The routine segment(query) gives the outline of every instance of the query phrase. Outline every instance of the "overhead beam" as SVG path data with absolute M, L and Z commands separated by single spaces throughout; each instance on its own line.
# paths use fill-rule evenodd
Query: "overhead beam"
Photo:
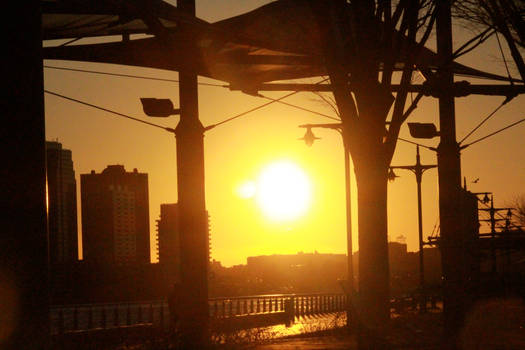
M 481 84 L 477 85 L 465 84 L 457 84 L 455 90 L 455 96 L 458 97 L 470 95 L 510 96 L 514 95 L 525 94 L 525 85 L 499 85 Z M 250 91 L 254 90 L 259 91 L 293 91 L 316 92 L 331 92 L 333 88 L 331 84 L 282 83 L 265 83 L 249 89 Z M 411 85 L 407 87 L 408 92 L 413 92 L 417 93 L 421 92 L 428 96 L 432 96 L 436 97 L 439 95 L 433 91 L 432 87 L 424 84 L 418 85 Z M 398 92 L 402 89 L 399 84 L 391 84 L 391 92 Z M 229 89 L 243 91 L 246 87 L 234 85 L 228 85 Z M 350 90 L 353 88 L 350 85 Z

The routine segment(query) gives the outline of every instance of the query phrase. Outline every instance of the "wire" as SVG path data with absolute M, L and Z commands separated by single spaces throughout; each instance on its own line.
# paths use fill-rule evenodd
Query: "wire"
M 399 137 L 398 136 L 398 140 L 403 141 L 407 143 L 413 144 L 433 151 L 436 151 L 436 148 L 428 146 L 412 141 Z
M 267 96 L 261 95 L 263 94 L 258 94 L 259 97 L 263 98 L 289 106 L 298 109 L 315 114 L 328 118 L 333 120 L 340 121 L 340 119 L 332 116 L 315 111 L 299 106 L 289 103 L 279 100 L 274 99 Z
M 79 72 L 95 74 L 114 76 L 140 79 L 169 82 L 178 83 L 181 81 L 174 79 L 170 79 L 150 77 L 141 76 L 125 74 L 114 73 L 97 71 L 71 68 L 51 66 L 44 65 L 44 68 L 60 70 Z M 228 87 L 224 84 L 220 84 L 206 83 L 198 82 L 198 85 L 218 87 Z
M 503 131 L 512 127 L 525 121 L 525 118 L 522 119 L 517 121 L 505 127 L 487 135 L 472 142 L 461 147 L 461 148 L 465 148 L 470 146 L 481 141 L 486 139 Z
M 277 99 L 272 99 L 271 101 L 253 108 L 247 111 L 238 114 L 224 120 L 215 124 L 213 124 L 207 127 L 207 129 L 210 129 L 228 122 L 243 116 L 247 114 L 265 107 L 276 102 L 278 102 L 286 98 L 296 94 L 301 91 L 294 91 L 281 97 Z M 324 82 L 328 80 L 328 78 L 326 78 L 316 83 L 316 85 Z
M 513 79 L 510 73 L 507 63 L 507 61 L 502 48 L 498 33 L 497 34 L 497 30 L 495 33 L 500 51 L 502 56 L 507 73 L 509 80 L 511 85 L 513 85 Z
M 489 119 L 507 102 L 507 99 L 504 100 L 504 101 L 481 122 L 472 130 L 465 136 L 461 140 L 459 143 L 460 145 L 464 141 L 478 129 Z
M 175 130 L 174 129 L 145 121 L 122 113 L 111 110 L 98 106 L 76 99 L 59 94 L 48 90 L 44 90 L 44 92 L 58 97 L 78 103 L 84 105 L 104 111 L 119 116 L 139 122 L 144 124 L 163 129 L 174 134 Z

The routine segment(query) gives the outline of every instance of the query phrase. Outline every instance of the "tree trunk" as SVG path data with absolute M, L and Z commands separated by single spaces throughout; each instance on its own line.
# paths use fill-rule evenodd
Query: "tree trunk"
M 387 175 L 388 165 L 385 161 L 383 153 L 379 147 L 375 152 L 366 152 L 366 158 L 354 157 L 356 178 L 358 190 L 359 247 L 359 304 L 358 308 L 361 330 L 360 349 L 371 347 L 377 349 L 381 341 L 381 333 L 387 325 L 390 316 L 389 293 L 389 271 L 387 229 Z

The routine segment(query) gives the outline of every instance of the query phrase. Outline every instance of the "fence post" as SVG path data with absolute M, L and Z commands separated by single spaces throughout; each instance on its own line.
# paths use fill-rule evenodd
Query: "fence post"
M 154 314 L 153 303 L 150 303 L 149 314 L 149 318 L 150 322 L 152 325 L 153 327 L 154 323 Z
M 260 313 L 260 300 L 261 299 L 257 298 L 256 307 L 256 312 L 259 313 Z
M 284 309 L 286 316 L 286 325 L 289 326 L 293 323 L 295 318 L 295 313 L 294 298 L 293 296 L 283 301 L 285 302 L 284 303 Z
M 213 312 L 213 317 L 217 318 L 218 316 L 218 304 L 217 300 L 214 301 Z
M 142 306 L 140 303 L 138 306 L 138 323 L 141 324 L 142 324 Z
M 250 301 L 250 313 L 253 314 L 254 312 L 254 301 L 252 298 Z

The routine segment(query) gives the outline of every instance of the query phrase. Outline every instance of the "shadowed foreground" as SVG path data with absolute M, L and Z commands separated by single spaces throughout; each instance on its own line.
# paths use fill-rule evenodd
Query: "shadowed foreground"
M 520 299 L 493 299 L 478 302 L 467 315 L 460 337 L 461 344 L 459 348 L 464 350 L 485 349 L 497 349 L 514 350 L 525 349 L 525 302 Z M 443 349 L 444 342 L 442 336 L 443 332 L 442 313 L 428 313 L 426 314 L 406 314 L 391 320 L 391 328 L 383 340 L 386 349 L 404 349 L 408 350 L 417 349 Z M 357 345 L 355 333 L 349 335 L 342 329 L 329 330 L 310 335 L 277 340 L 266 344 L 245 346 L 245 349 L 264 350 L 270 350 L 277 349 L 281 350 L 304 349 L 308 350 L 321 349 L 335 350 L 342 349 L 357 349 Z

